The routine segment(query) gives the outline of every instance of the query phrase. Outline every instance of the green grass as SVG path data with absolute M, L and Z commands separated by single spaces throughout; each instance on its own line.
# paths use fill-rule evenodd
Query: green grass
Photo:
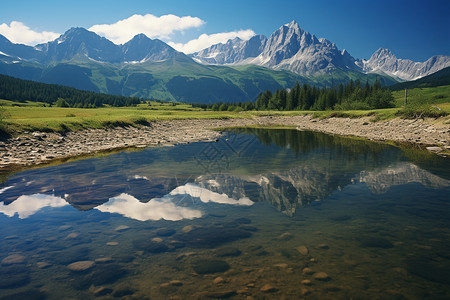
M 418 103 L 416 102 L 432 104 L 437 106 L 444 103 L 450 103 L 450 85 L 443 86 L 428 88 L 417 88 L 408 90 L 408 103 Z M 404 105 L 405 91 L 401 90 L 402 91 L 394 91 L 393 94 L 395 101 L 397 107 L 400 107 Z
M 404 106 L 405 95 L 405 91 L 395 91 L 393 94 L 397 107 L 402 107 L 398 114 L 403 117 L 409 118 L 428 117 L 441 117 L 450 115 L 450 85 L 444 86 L 426 88 L 417 88 L 408 90 L 407 104 Z
M 150 122 L 158 120 L 189 119 L 196 119 L 246 117 L 250 117 L 251 113 L 244 113 L 204 111 L 186 104 L 182 104 L 174 106 L 167 104 L 152 103 L 151 107 L 145 104 L 135 107 L 112 108 L 112 107 L 92 109 L 48 107 L 26 106 L 21 107 L 13 106 L 3 106 L 6 113 L 5 121 L 9 129 L 14 132 L 29 131 L 53 131 L 62 132 L 78 130 L 86 128 L 102 128 L 120 126 L 138 126 Z
M 17 102 L 9 100 L 6 100 L 0 99 L 0 106 L 9 106 L 28 107 L 35 107 L 44 106 L 44 103 L 42 102 L 36 102 L 28 101 L 21 103 L 23 102 Z
M 6 116 L 5 122 L 13 132 L 34 131 L 52 131 L 63 132 L 81 130 L 87 128 L 103 128 L 119 126 L 138 126 L 147 124 L 149 122 L 160 120 L 189 119 L 245 118 L 249 118 L 261 116 L 289 116 L 313 114 L 313 116 L 318 118 L 339 117 L 358 117 L 376 114 L 394 116 L 398 109 L 394 109 L 367 111 L 341 111 L 343 112 L 329 111 L 314 112 L 308 111 L 259 111 L 237 112 L 202 110 L 198 108 L 194 108 L 187 104 L 179 104 L 174 106 L 169 103 L 162 104 L 154 102 L 150 107 L 146 104 L 135 107 L 112 108 L 112 107 L 92 109 L 26 106 L 21 107 L 13 106 L 5 106 Z
M 52 131 L 63 132 L 79 130 L 87 128 L 104 128 L 118 126 L 140 126 L 156 120 L 195 119 L 240 118 L 250 118 L 260 116 L 290 116 L 311 114 L 316 118 L 322 119 L 333 117 L 340 117 L 357 118 L 365 116 L 372 116 L 371 121 L 376 121 L 390 119 L 397 117 L 421 117 L 432 116 L 438 110 L 434 107 L 439 107 L 442 114 L 447 116 L 444 122 L 450 124 L 450 85 L 433 88 L 416 88 L 408 91 L 408 104 L 406 108 L 402 107 L 404 99 L 404 91 L 393 92 L 396 108 L 372 110 L 322 111 L 275 111 L 221 112 L 209 110 L 205 111 L 199 108 L 194 108 L 190 104 L 178 103 L 168 103 L 150 102 L 133 107 L 126 107 L 118 108 L 106 107 L 94 109 L 43 107 L 43 103 L 29 102 L 21 103 L 5 100 L 0 100 L 0 104 L 3 108 L 4 116 L 4 122 L 12 133 L 27 131 Z

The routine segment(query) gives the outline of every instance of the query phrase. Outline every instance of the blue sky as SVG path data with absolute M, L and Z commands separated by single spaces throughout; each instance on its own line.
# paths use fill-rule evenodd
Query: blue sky
M 438 54 L 450 55 L 450 0 L 430 0 L 424 1 L 408 0 L 389 0 L 367 1 L 345 0 L 336 1 L 326 0 L 307 1 L 283 0 L 270 1 L 264 0 L 237 1 L 233 0 L 222 1 L 148 0 L 112 0 L 106 1 L 102 0 L 52 1 L 16 0 L 18 1 L 1 1 L 0 6 L 0 33 L 15 42 L 34 44 L 52 39 L 72 27 L 85 27 L 111 39 L 117 43 L 123 42 L 143 28 L 151 38 L 160 38 L 180 50 L 187 52 L 191 52 L 198 48 L 236 36 L 247 38 L 256 33 L 268 36 L 283 24 L 296 20 L 303 29 L 319 37 L 324 37 L 337 44 L 339 49 L 347 49 L 354 57 L 368 59 L 373 52 L 381 47 L 391 49 L 397 57 L 421 61 Z

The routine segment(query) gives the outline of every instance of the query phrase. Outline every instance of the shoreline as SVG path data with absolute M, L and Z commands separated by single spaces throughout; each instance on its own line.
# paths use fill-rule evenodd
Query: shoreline
M 143 126 L 139 128 L 129 127 L 118 127 L 110 129 L 87 129 L 82 131 L 72 132 L 62 135 L 57 133 L 25 132 L 17 137 L 0 143 L 0 171 L 6 171 L 18 168 L 50 163 L 54 161 L 98 153 L 129 148 L 142 148 L 152 146 L 165 146 L 202 141 L 213 141 L 219 137 L 220 133 L 211 129 L 218 128 L 256 126 L 291 126 L 299 130 L 308 130 L 343 136 L 353 136 L 375 141 L 416 144 L 436 153 L 450 151 L 450 125 L 431 119 L 418 119 L 410 120 L 398 118 L 386 121 L 371 122 L 370 117 L 313 119 L 310 114 L 300 116 L 271 116 L 255 117 L 251 119 L 188 119 L 152 122 L 150 126 Z

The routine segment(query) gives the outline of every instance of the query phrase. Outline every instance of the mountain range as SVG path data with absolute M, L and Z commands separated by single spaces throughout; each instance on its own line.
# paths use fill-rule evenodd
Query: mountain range
M 291 87 L 297 82 L 325 86 L 331 86 L 351 80 L 349 79 L 374 82 L 377 77 L 386 85 L 427 75 L 450 65 L 450 59 L 447 55 L 434 57 L 424 63 L 417 63 L 407 60 L 399 60 L 388 50 L 379 49 L 368 61 L 355 59 L 345 50 L 341 51 L 332 43 L 325 39 L 318 39 L 304 30 L 294 21 L 281 27 L 268 38 L 259 34 L 244 42 L 238 38 L 229 41 L 225 44 L 218 44 L 189 56 L 177 51 L 162 41 L 139 34 L 125 44 L 117 45 L 105 38 L 83 28 L 72 28 L 53 41 L 32 47 L 13 43 L 0 34 L 0 74 L 47 83 L 59 84 L 90 91 L 152 99 L 188 102 L 212 103 L 222 101 L 231 102 L 252 101 L 263 91 Z
M 424 62 L 415 62 L 405 59 L 398 59 L 390 50 L 380 48 L 367 60 L 356 59 L 345 50 L 340 51 L 335 44 L 324 38 L 318 38 L 300 28 L 296 20 L 290 23 L 283 25 L 268 38 L 262 35 L 257 35 L 246 41 L 237 38 L 228 40 L 225 44 L 217 44 L 193 54 L 193 58 L 202 63 L 222 65 L 243 65 L 250 64 L 262 66 L 278 70 L 288 70 L 303 76 L 314 76 L 334 73 L 337 69 L 346 70 L 351 70 L 363 73 L 377 73 L 390 76 L 400 81 L 414 80 L 431 74 L 444 68 L 450 66 L 450 56 L 434 56 Z

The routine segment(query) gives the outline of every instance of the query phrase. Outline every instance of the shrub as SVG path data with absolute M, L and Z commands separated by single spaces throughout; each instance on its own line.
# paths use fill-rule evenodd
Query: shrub
M 4 137 L 9 135 L 8 132 L 7 124 L 5 121 L 5 120 L 7 116 L 6 110 L 2 107 L 0 107 L 0 137 Z
M 427 117 L 436 118 L 448 115 L 447 114 L 446 112 L 439 109 L 438 107 L 428 103 L 419 103 L 415 102 L 417 103 L 412 103 L 408 104 L 402 109 L 397 112 L 397 116 L 398 115 L 402 117 L 408 119 L 423 118 Z
M 55 104 L 58 107 L 69 107 L 69 104 L 66 102 L 67 101 L 61 98 L 58 98 L 58 99 Z

